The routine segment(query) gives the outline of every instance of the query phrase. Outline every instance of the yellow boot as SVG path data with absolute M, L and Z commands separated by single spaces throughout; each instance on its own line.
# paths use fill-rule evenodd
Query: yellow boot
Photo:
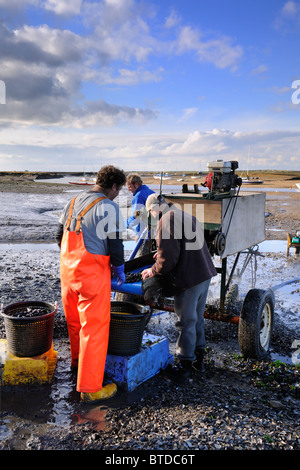
M 113 397 L 116 394 L 117 390 L 117 385 L 113 383 L 112 383 L 105 385 L 99 392 L 90 393 L 82 392 L 81 395 L 81 399 L 84 403 L 93 404 L 100 401 Z

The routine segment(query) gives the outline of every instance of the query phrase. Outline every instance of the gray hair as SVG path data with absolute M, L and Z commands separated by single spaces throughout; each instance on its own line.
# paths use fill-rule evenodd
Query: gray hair
M 167 204 L 167 203 L 163 196 L 154 193 L 150 195 L 149 195 L 146 201 L 146 210 L 149 212 L 153 206 L 161 206 Z

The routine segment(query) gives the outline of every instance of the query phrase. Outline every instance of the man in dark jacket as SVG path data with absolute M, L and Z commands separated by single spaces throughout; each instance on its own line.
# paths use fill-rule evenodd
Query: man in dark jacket
M 197 219 L 170 203 L 168 204 L 163 197 L 154 194 L 149 196 L 146 202 L 146 209 L 151 214 L 151 218 L 158 221 L 156 234 L 157 250 L 154 265 L 142 272 L 143 279 L 154 276 L 163 276 L 168 275 L 176 289 L 174 297 L 174 307 L 178 320 L 175 325 L 179 334 L 176 346 L 176 353 L 179 360 L 179 366 L 171 370 L 171 377 L 179 383 L 184 382 L 191 376 L 192 366 L 204 372 L 204 366 L 203 362 L 205 345 L 204 320 L 203 316 L 211 278 L 217 274 L 207 247 L 202 229 Z

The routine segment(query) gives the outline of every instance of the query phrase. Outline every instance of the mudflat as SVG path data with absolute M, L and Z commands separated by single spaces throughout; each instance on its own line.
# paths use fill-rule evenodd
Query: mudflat
M 254 179 L 263 180 L 263 184 L 242 185 L 241 189 L 247 188 L 247 190 L 259 191 L 266 190 L 266 239 L 287 239 L 287 233 L 293 234 L 300 229 L 300 190 L 297 191 L 296 183 L 300 183 L 300 171 L 288 172 L 264 172 L 252 172 L 249 176 Z M 51 176 L 58 176 L 49 174 L 49 178 L 47 182 L 36 182 L 36 178 L 42 175 L 35 173 L 0 172 L 0 192 L 11 193 L 55 194 L 65 191 L 71 187 L 69 184 L 64 184 L 51 182 Z M 201 190 L 201 185 L 205 180 L 205 175 L 200 175 L 196 178 L 192 178 L 193 175 L 189 175 L 184 178 L 184 182 L 176 180 L 181 178 L 179 174 L 171 179 L 163 180 L 163 189 L 166 193 L 169 185 L 178 185 L 179 192 L 183 183 L 193 186 L 196 183 Z M 142 175 L 143 183 L 148 185 L 159 184 L 160 180 L 154 178 L 153 175 Z

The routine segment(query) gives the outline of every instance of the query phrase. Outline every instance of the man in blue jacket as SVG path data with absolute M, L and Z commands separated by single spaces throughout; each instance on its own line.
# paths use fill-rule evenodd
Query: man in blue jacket
M 139 174 L 132 173 L 127 176 L 126 180 L 126 184 L 129 191 L 133 194 L 133 198 L 131 204 L 131 216 L 127 220 L 127 229 L 130 229 L 134 231 L 139 238 L 145 228 L 145 226 L 141 220 L 136 216 L 144 207 L 147 199 L 150 194 L 155 193 L 148 186 L 144 184 Z

